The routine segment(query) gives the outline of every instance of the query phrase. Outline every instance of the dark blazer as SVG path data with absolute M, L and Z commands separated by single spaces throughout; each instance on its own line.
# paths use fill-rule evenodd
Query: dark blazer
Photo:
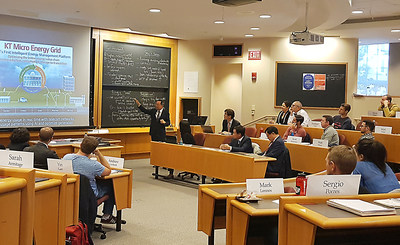
M 29 147 L 30 146 L 28 142 L 24 142 L 26 143 L 10 143 L 8 146 L 9 150 L 20 151 L 24 151 L 22 150 L 26 147 Z
M 59 159 L 59 158 L 56 152 L 52 150 L 48 149 L 48 148 L 44 143 L 40 142 L 39 142 L 33 146 L 27 147 L 23 150 L 29 152 L 34 152 L 34 167 L 37 168 L 44 169 L 48 169 L 47 160 L 47 158 Z
M 185 133 L 181 135 L 182 141 L 185 144 L 196 144 L 196 143 L 192 134 L 188 133 Z
M 154 108 L 149 110 L 145 108 L 141 105 L 139 109 L 146 114 L 150 115 L 151 119 L 150 130 L 151 140 L 154 141 L 160 141 L 164 142 L 166 137 L 166 133 L 165 128 L 166 126 L 170 125 L 170 117 L 169 113 L 166 109 L 164 106 L 164 108 L 159 119 L 156 118 L 156 116 L 157 110 Z M 162 119 L 167 123 L 165 124 L 161 124 L 160 121 Z
M 288 120 L 290 115 L 290 111 L 289 110 L 285 113 L 282 111 L 280 111 L 277 118 L 276 123 L 281 124 L 286 124 L 284 125 L 288 124 Z
M 250 138 L 246 136 L 244 136 L 242 140 L 241 139 L 240 143 L 238 139 L 232 139 L 231 143 L 229 145 L 232 147 L 231 152 L 240 152 L 253 153 L 252 143 Z
M 275 161 L 269 162 L 267 168 L 267 173 L 278 173 L 280 178 L 281 177 L 285 178 L 290 177 L 292 177 L 292 172 L 289 152 L 284 143 L 283 139 L 279 136 L 277 137 L 275 141 L 271 143 L 267 151 L 262 154 L 269 157 L 272 157 L 278 159 Z
M 238 120 L 232 119 L 232 124 L 230 128 L 229 132 L 233 134 L 233 131 L 234 127 L 239 126 L 240 124 L 240 122 Z M 228 131 L 228 124 L 227 120 L 223 120 L 222 127 L 222 131 Z

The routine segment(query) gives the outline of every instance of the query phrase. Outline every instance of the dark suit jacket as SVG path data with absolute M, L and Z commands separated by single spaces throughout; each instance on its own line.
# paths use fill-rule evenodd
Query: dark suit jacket
M 166 135 L 165 127 L 169 125 L 170 123 L 170 118 L 169 113 L 166 109 L 164 106 L 164 108 L 159 119 L 156 118 L 156 116 L 157 110 L 154 108 L 149 110 L 145 108 L 141 105 L 139 109 L 146 114 L 150 115 L 151 119 L 150 130 L 151 140 L 154 141 L 165 141 Z M 160 121 L 162 119 L 167 123 L 165 124 L 161 124 Z
M 267 168 L 267 172 L 272 173 L 278 173 L 280 178 L 281 177 L 285 178 L 288 177 L 292 177 L 291 174 L 292 171 L 291 168 L 290 156 L 288 151 L 284 143 L 283 139 L 279 136 L 274 142 L 272 142 L 267 151 L 262 154 L 269 157 L 272 157 L 278 159 L 275 161 L 269 162 Z
M 229 132 L 233 134 L 233 131 L 234 127 L 239 126 L 240 124 L 240 122 L 238 120 L 232 119 L 232 124 L 230 128 Z M 222 127 L 222 131 L 228 131 L 228 124 L 227 120 L 223 120 Z
M 232 139 L 231 143 L 229 145 L 232 147 L 231 152 L 240 152 L 253 153 L 252 143 L 250 138 L 246 136 L 244 136 L 242 140 L 239 142 L 240 141 L 236 139 Z
M 38 144 L 28 147 L 27 147 L 23 150 L 25 151 L 34 153 L 34 167 L 37 168 L 44 169 L 48 169 L 47 160 L 47 158 L 59 159 L 59 158 L 56 152 L 47 148 L 47 147 L 44 143 L 40 142 L 36 143 Z

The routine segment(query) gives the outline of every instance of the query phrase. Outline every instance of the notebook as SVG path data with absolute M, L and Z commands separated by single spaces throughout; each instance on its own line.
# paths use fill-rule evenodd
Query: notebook
M 396 208 L 400 208 L 400 198 L 392 198 L 388 199 L 384 199 L 374 200 L 374 202 L 388 207 Z
M 327 201 L 327 205 L 334 207 L 362 216 L 366 216 L 387 215 L 392 215 L 396 214 L 396 210 L 393 208 L 388 208 L 357 199 L 331 199 Z

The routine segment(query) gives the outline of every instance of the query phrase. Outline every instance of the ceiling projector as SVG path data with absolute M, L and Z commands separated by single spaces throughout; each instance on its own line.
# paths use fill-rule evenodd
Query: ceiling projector
M 238 6 L 253 3 L 258 2 L 263 0 L 212 0 L 212 3 L 225 6 Z
M 311 33 L 307 31 L 302 31 L 304 32 L 292 32 L 290 36 L 290 42 L 291 44 L 302 45 L 307 45 L 324 44 L 324 36 L 316 34 Z

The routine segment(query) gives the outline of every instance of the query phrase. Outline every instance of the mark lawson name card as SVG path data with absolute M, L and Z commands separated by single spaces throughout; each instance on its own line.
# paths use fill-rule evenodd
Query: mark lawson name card
M 283 180 L 283 178 L 275 178 L 273 179 L 247 179 L 246 182 L 246 188 L 248 193 L 252 192 L 258 194 L 279 194 L 284 193 Z

